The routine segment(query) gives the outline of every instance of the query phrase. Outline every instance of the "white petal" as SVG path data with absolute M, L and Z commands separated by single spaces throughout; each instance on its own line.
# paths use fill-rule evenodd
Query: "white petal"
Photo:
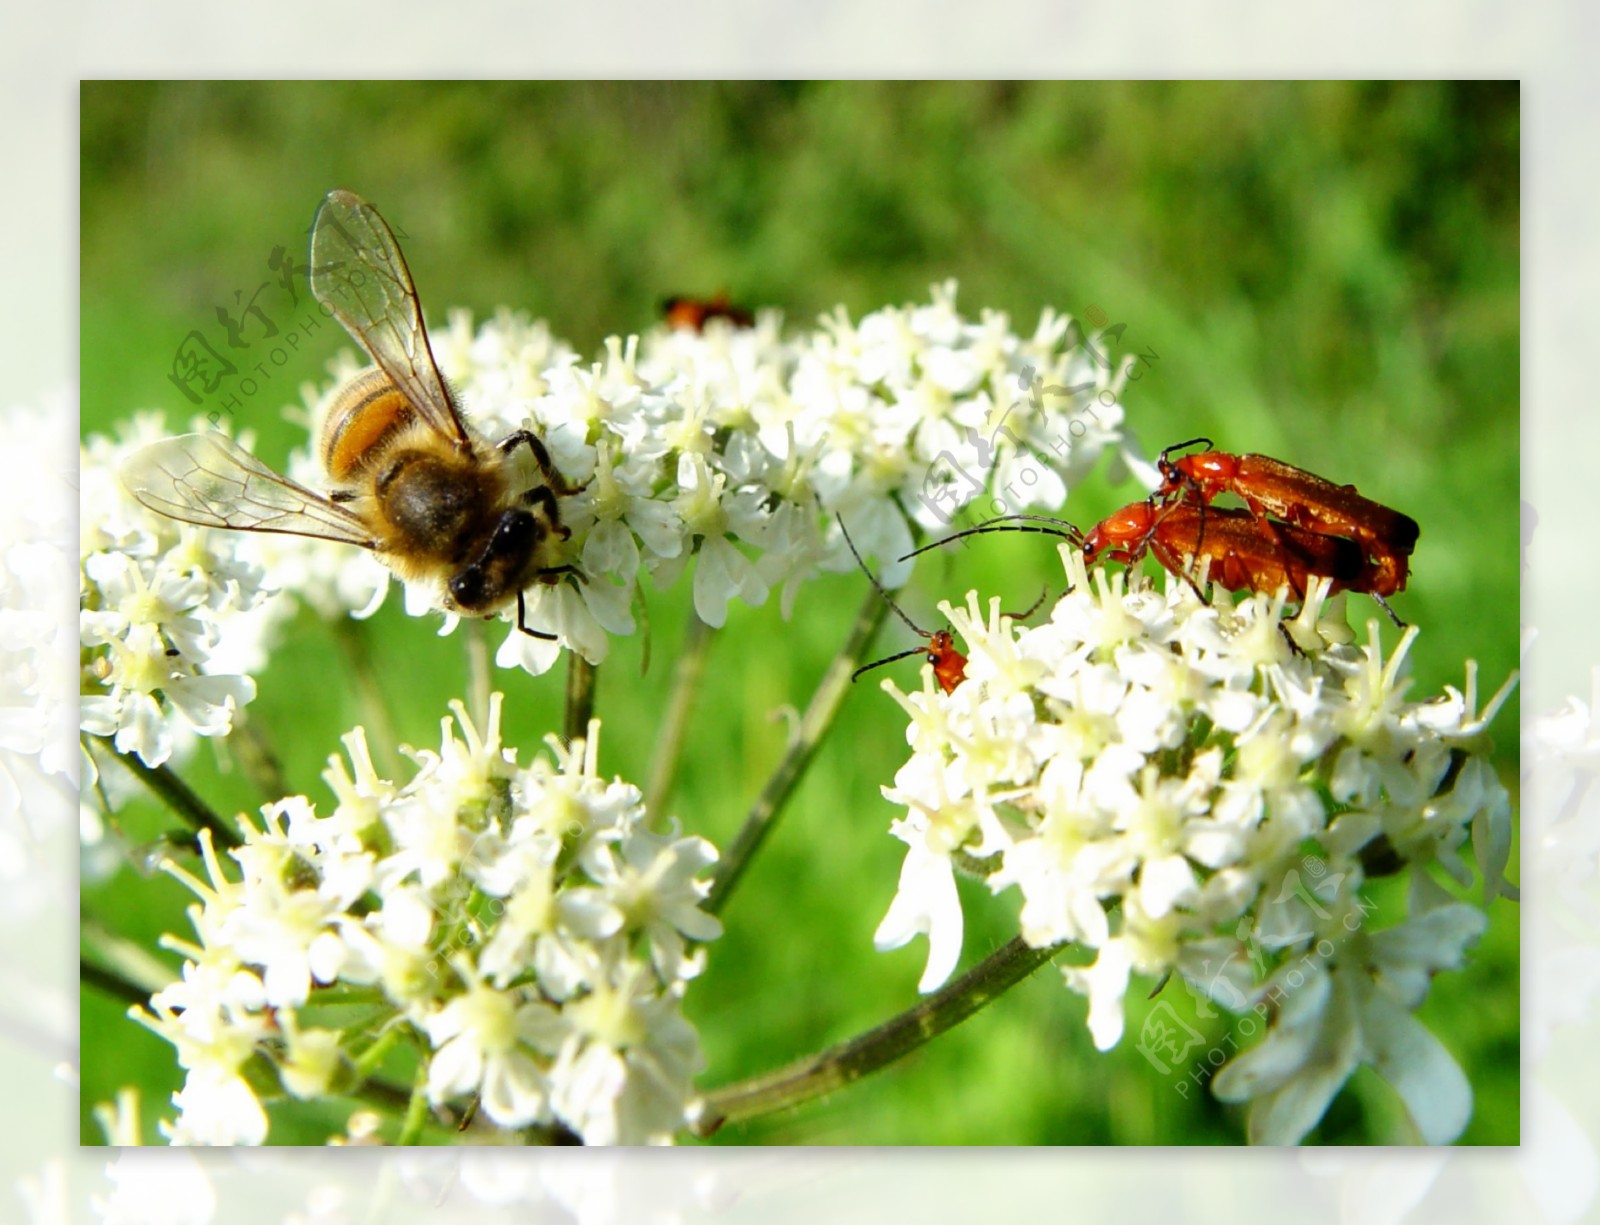
M 1176 907 L 1192 901 L 1197 893 L 1197 884 L 1194 872 L 1187 859 L 1180 855 L 1171 855 L 1145 862 L 1140 872 L 1139 895 L 1145 910 L 1152 919 L 1162 919 Z
M 1319 967 L 1308 973 L 1297 988 L 1282 988 L 1282 974 L 1273 981 L 1271 991 L 1284 990 L 1287 994 L 1278 1015 L 1260 1043 L 1231 1061 L 1216 1074 L 1211 1086 L 1214 1096 L 1225 1102 L 1242 1102 L 1277 1090 L 1301 1069 L 1323 1037 L 1323 1013 L 1333 995 L 1330 976 Z
M 480 1049 L 464 1038 L 455 1038 L 448 1042 L 435 1053 L 429 1066 L 427 1093 L 430 1100 L 436 1104 L 456 1094 L 478 1089 L 483 1077 L 483 1055 Z M 429 1026 L 430 1037 L 437 1041 L 437 1036 Z
M 946 982 L 959 961 L 963 937 L 963 919 L 950 860 L 912 844 L 908 850 L 901 872 L 898 892 L 874 935 L 874 948 L 884 951 L 901 947 L 919 934 L 926 933 L 929 938 L 928 961 L 918 985 L 919 992 L 930 993 Z
M 1479 938 L 1488 925 L 1487 917 L 1471 905 L 1456 903 L 1413 918 L 1398 927 L 1376 933 L 1370 939 L 1371 955 L 1379 970 L 1380 981 L 1392 997 L 1408 1008 L 1415 1009 L 1426 996 L 1432 974 L 1440 970 L 1457 968 L 1463 963 L 1465 946 Z
M 1062 968 L 1069 985 L 1089 996 L 1088 1026 L 1097 1049 L 1103 1051 L 1110 1050 L 1120 1041 L 1125 1023 L 1123 1004 L 1132 962 L 1126 942 L 1119 938 L 1113 938 L 1100 948 L 1096 961 L 1089 968 L 1073 967 Z
M 1372 992 L 1360 1016 L 1369 1057 L 1377 1072 L 1399 1093 L 1425 1143 L 1439 1145 L 1455 1141 L 1471 1118 L 1473 1096 L 1468 1080 L 1452 1056 L 1431 1032 L 1383 992 Z
M 491 1058 L 482 1089 L 484 1111 L 490 1119 L 504 1127 L 517 1127 L 535 1122 L 545 1114 L 545 1079 L 535 1062 L 517 1050 Z

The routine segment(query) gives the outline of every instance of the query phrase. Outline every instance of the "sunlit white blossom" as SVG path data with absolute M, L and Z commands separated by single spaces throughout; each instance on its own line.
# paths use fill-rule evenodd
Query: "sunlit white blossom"
M 941 606 L 969 654 L 964 680 L 946 695 L 925 671 L 924 688 L 909 695 L 883 683 L 912 718 L 907 737 L 913 753 L 884 794 L 908 810 L 892 832 L 909 845 L 900 886 L 878 935 L 882 948 L 928 933 L 927 992 L 955 971 L 962 927 L 953 870 L 979 863 L 993 892 L 1020 892 L 1019 932 L 1035 948 L 1071 941 L 1090 957 L 1066 955 L 1065 982 L 1090 998 L 1089 1029 L 1101 1049 L 1119 1042 L 1131 975 L 1159 982 L 1175 972 L 1199 994 L 1239 1013 L 1271 1006 L 1267 1039 L 1216 1076 L 1217 1095 L 1252 1104 L 1252 1136 L 1263 1141 L 1298 1141 L 1358 1065 L 1370 1064 L 1399 1091 L 1423 1140 L 1453 1140 L 1470 1117 L 1471 1090 L 1444 1048 L 1413 1019 L 1432 974 L 1458 966 L 1487 921 L 1479 909 L 1448 897 L 1429 874 L 1439 870 L 1465 885 L 1481 873 L 1488 898 L 1515 891 L 1502 881 L 1511 839 L 1509 798 L 1483 753 L 1488 723 L 1511 689 L 1509 681 L 1479 712 L 1475 667 L 1468 664 L 1466 689 L 1421 702 L 1407 697 L 1406 661 L 1415 628 L 1386 656 L 1371 621 L 1363 644 L 1337 621 L 1345 603 L 1316 582 L 1288 632 L 1279 632 L 1283 595 L 1201 604 L 1187 584 L 1172 579 L 1162 592 L 1104 569 L 1088 575 L 1079 553 L 1063 550 L 1071 586 L 1044 623 L 1022 628 L 991 608 Z M 1409 874 L 1410 917 L 1377 929 L 1362 888 L 1371 878 Z
M 956 310 L 954 282 L 933 286 L 930 303 L 882 308 L 854 322 L 839 308 L 807 330 L 784 334 L 770 312 L 748 329 L 655 330 L 642 337 L 609 338 L 599 359 L 587 364 L 539 323 L 505 310 L 477 325 L 462 311 L 432 334 L 436 357 L 474 428 L 491 441 L 525 429 L 539 436 L 569 493 L 560 498 L 562 534 L 548 543 L 550 565 L 573 569 L 523 593 L 523 624 L 553 638 L 531 637 L 509 626 L 498 664 L 542 674 L 568 649 L 596 664 L 608 657 L 611 637 L 636 633 L 636 589 L 642 578 L 664 587 L 686 576 L 701 620 L 720 627 L 733 603 L 760 605 L 778 588 L 785 617 L 809 578 L 853 565 L 832 518 L 842 513 L 863 550 L 882 558 L 885 584 L 904 582 L 914 526 L 940 527 L 987 495 L 987 509 L 1054 508 L 1102 457 L 1153 478 L 1122 429 L 1127 366 L 1065 317 L 1047 309 L 1031 337 L 1017 334 L 1004 314 L 986 310 L 974 321 Z M 143 618 L 182 649 L 167 681 L 203 671 L 218 648 L 217 617 L 229 618 L 227 665 L 248 674 L 252 657 L 240 645 L 269 642 L 281 612 L 242 622 L 265 579 L 328 616 L 367 616 L 384 600 L 390 579 L 376 556 L 322 539 L 179 529 L 130 503 L 112 475 L 133 446 L 161 436 L 160 419 L 145 417 L 120 441 L 90 440 L 84 468 L 104 474 L 103 491 L 84 506 L 85 552 L 136 558 L 147 587 L 188 576 L 209 586 L 205 612 L 192 611 L 183 592 L 162 619 Z M 122 748 L 161 758 L 174 749 L 154 725 L 172 701 L 154 675 L 132 681 L 101 677 L 113 700 L 93 706 L 95 729 L 121 733 Z M 345 354 L 331 366 L 333 378 L 290 410 L 314 439 L 355 359 Z M 406 587 L 407 612 L 435 616 L 445 593 L 431 580 Z M 325 487 L 308 442 L 281 467 L 310 489 Z M 524 448 L 511 456 L 529 486 L 544 482 Z M 116 599 L 90 595 L 85 607 L 107 622 Z M 226 709 L 195 728 L 203 736 L 228 725 Z M 441 633 L 455 629 L 453 613 L 440 621 Z
M 184 751 L 196 736 L 220 736 L 231 730 L 237 711 L 253 699 L 256 687 L 248 673 L 263 666 L 266 643 L 290 608 L 271 599 L 257 536 L 195 528 L 147 511 L 123 491 L 116 474 L 127 454 L 166 433 L 159 415 L 136 417 L 117 440 L 95 435 L 81 447 L 80 613 L 79 637 L 84 659 L 80 723 L 84 732 L 111 739 L 119 752 L 137 754 L 147 765 L 160 765 Z
M 484 1119 L 501 1128 L 565 1126 L 592 1143 L 668 1142 L 683 1126 L 701 1059 L 695 1031 L 681 1015 L 682 986 L 701 964 L 688 946 L 720 935 L 720 924 L 701 909 L 715 852 L 704 840 L 651 833 L 637 787 L 598 775 L 598 722 L 570 748 L 551 738 L 552 758 L 524 767 L 500 740 L 500 695 L 479 724 L 457 703 L 436 751 L 414 752 L 415 776 L 398 787 L 376 773 L 360 729 L 345 738 L 348 762 L 335 757 L 325 775 L 337 804 L 325 818 L 302 796 L 266 805 L 259 820 L 241 820 L 243 842 L 222 854 L 202 831 L 203 876 L 171 860 L 164 866 L 197 896 L 189 912 L 197 940 L 164 939 L 184 960 L 183 973 L 134 1016 L 175 1046 L 187 1078 L 164 1134 L 184 1143 L 251 1144 L 266 1140 L 267 1119 L 258 1069 L 274 1068 L 287 1094 L 319 1098 L 358 1080 L 368 1046 L 409 1033 L 420 1043 L 427 1099 L 438 1108 L 480 1102 Z M 302 1013 L 359 986 L 369 1003 L 349 1031 Z

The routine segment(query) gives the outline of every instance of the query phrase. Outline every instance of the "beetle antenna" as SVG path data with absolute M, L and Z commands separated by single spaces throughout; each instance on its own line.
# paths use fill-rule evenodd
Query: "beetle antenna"
M 835 517 L 846 542 L 859 565 L 872 584 L 888 605 L 910 629 L 924 638 L 932 637 L 930 632 L 921 630 L 895 602 L 888 592 L 870 570 L 854 544 L 845 526 L 841 515 L 836 512 Z M 886 663 L 890 660 L 902 658 L 902 656 L 895 656 L 877 663 Z M 913 654 L 909 652 L 901 654 Z
M 1160 458 L 1161 464 L 1165 464 L 1168 456 L 1171 452 L 1180 450 L 1196 444 L 1203 444 L 1208 451 L 1214 448 L 1213 440 L 1207 437 L 1202 436 L 1170 445 L 1162 451 Z
M 917 654 L 925 654 L 929 649 L 925 647 L 915 647 L 889 656 L 859 667 L 852 675 L 850 682 L 854 683 L 862 674 L 879 667 Z
M 904 561 L 965 537 L 996 532 L 1031 532 L 1063 537 L 1081 548 L 1084 543 L 1082 532 L 1069 522 L 1038 514 L 1017 513 L 993 518 L 920 547 L 897 560 Z
M 1018 613 L 1003 613 L 1001 614 L 1015 622 L 1024 621 L 1039 609 L 1045 601 L 1048 595 L 1049 588 L 1046 586 L 1041 589 L 1040 597 L 1025 611 Z

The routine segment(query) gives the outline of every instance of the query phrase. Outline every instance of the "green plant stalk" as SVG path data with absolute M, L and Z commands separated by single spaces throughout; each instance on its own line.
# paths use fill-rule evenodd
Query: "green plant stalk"
M 466 707 L 478 729 L 486 728 L 492 685 L 492 674 L 487 635 L 487 624 L 480 619 L 469 619 L 465 629 L 465 643 L 467 674 Z
M 80 917 L 80 983 L 93 985 L 131 1004 L 148 1002 L 151 995 L 177 979 L 176 971 L 153 952 L 126 936 L 112 930 L 99 918 L 87 914 Z
M 247 708 L 236 713 L 233 729 L 226 739 L 226 744 L 233 752 L 243 771 L 265 803 L 279 800 L 288 794 L 288 788 L 282 773 L 281 759 L 270 736 L 258 720 L 251 718 Z
M 197 830 L 204 829 L 210 830 L 219 847 L 230 848 L 241 846 L 243 840 L 237 830 L 228 824 L 166 764 L 156 767 L 148 766 L 136 753 L 118 751 L 111 738 L 95 736 L 91 738 L 125 766 L 160 800 L 180 819 Z
M 426 1086 L 428 1070 L 428 1061 L 424 1059 L 419 1062 L 404 1120 L 396 1144 L 402 1146 L 412 1146 L 418 1143 L 427 1118 L 427 1107 Z
M 876 590 L 868 591 L 844 646 L 829 665 L 783 758 L 752 806 L 742 826 L 720 863 L 704 908 L 712 914 L 718 913 L 799 783 L 821 741 L 831 727 L 864 650 L 888 613 L 889 606 Z
M 1066 946 L 1064 942 L 1040 949 L 1029 948 L 1019 936 L 955 981 L 899 1015 L 863 1034 L 785 1067 L 709 1093 L 692 1129 L 697 1136 L 709 1136 L 726 1123 L 743 1121 L 790 1108 L 843 1087 L 894 1062 L 969 1017 L 1027 977 Z
M 384 1030 L 372 1044 L 353 1061 L 354 1068 L 360 1080 L 364 1081 L 373 1074 L 394 1046 L 401 1040 L 403 1027 L 395 1023 Z
M 646 811 L 655 816 L 663 812 L 674 785 L 689 722 L 699 692 L 714 631 L 691 609 L 685 635 L 684 645 L 675 666 L 666 714 L 651 765 L 645 797 Z
M 373 660 L 365 625 L 348 617 L 331 620 L 335 641 L 349 669 L 363 725 L 368 732 L 376 767 L 386 779 L 395 780 L 401 778 L 403 765 L 397 749 L 399 743 Z
M 587 738 L 589 722 L 593 714 L 596 693 L 598 668 L 579 653 L 569 649 L 568 656 L 569 662 L 562 739 L 564 744 L 569 747 L 577 740 Z
M 80 989 L 92 987 L 117 1000 L 129 1005 L 143 1005 L 147 1003 L 151 994 L 160 988 L 149 988 L 121 972 L 103 967 L 80 956 Z
M 309 1003 L 319 1006 L 333 1006 L 346 1007 L 364 1005 L 380 1005 L 392 1008 L 392 1002 L 383 986 L 372 984 L 353 984 L 336 980 L 333 984 L 315 985 Z

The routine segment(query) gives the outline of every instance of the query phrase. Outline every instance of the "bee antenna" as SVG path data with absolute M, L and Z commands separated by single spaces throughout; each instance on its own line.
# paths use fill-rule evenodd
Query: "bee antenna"
M 1069 522 L 1038 514 L 1017 513 L 993 518 L 918 548 L 898 560 L 904 561 L 967 536 L 999 532 L 1032 532 L 1062 537 L 1081 547 L 1084 543 L 1082 532 Z
M 923 637 L 930 637 L 930 633 L 919 628 L 900 608 L 879 581 L 872 573 L 854 544 L 845 526 L 841 515 L 836 512 L 835 517 L 846 542 L 859 565 L 874 587 L 893 611 L 916 633 Z M 877 663 L 885 663 L 922 649 L 913 650 Z M 876 667 L 875 663 L 866 667 Z M 863 669 L 854 674 L 858 675 Z

